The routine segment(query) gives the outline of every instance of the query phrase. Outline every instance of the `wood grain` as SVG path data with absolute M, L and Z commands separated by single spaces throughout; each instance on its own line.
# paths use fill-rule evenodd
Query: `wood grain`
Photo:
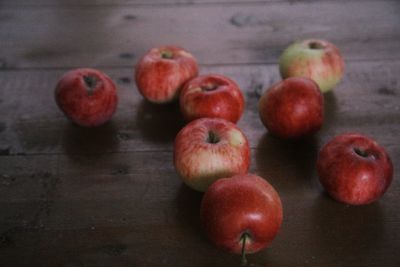
M 38 1 L 2 0 L 0 7 L 0 266 L 239 266 L 241 257 L 218 249 L 207 240 L 200 225 L 199 210 L 202 194 L 190 189 L 182 183 L 173 166 L 173 142 L 176 134 L 185 124 L 176 104 L 161 106 L 149 104 L 139 95 L 132 77 L 135 62 L 150 47 L 166 43 L 176 43 L 189 49 L 201 61 L 201 74 L 218 73 L 231 77 L 242 88 L 246 101 L 245 113 L 238 124 L 251 142 L 251 171 L 267 179 L 279 191 L 284 209 L 284 219 L 281 231 L 270 248 L 249 257 L 249 266 L 370 266 L 400 266 L 397 250 L 400 246 L 400 179 L 397 168 L 400 163 L 400 53 L 400 5 L 398 1 L 380 0 L 323 1 L 305 0 L 262 0 L 256 1 L 234 0 L 144 0 Z M 270 136 L 259 120 L 257 105 L 261 93 L 280 79 L 277 64 L 280 53 L 294 39 L 320 36 L 332 41 L 339 46 L 345 56 L 346 68 L 344 79 L 333 92 L 325 94 L 325 121 L 320 133 L 298 142 L 286 142 Z M 315 164 L 319 149 L 334 135 L 349 131 L 361 132 L 374 138 L 389 152 L 395 168 L 393 183 L 382 199 L 372 205 L 353 207 L 338 203 L 326 195 L 318 181 Z M 71 67 L 96 67 L 110 75 L 117 85 L 120 100 L 116 114 L 109 123 L 94 129 L 84 129 L 69 122 L 54 103 L 54 87 L 59 77 Z
M 27 7 L 60 6 L 72 6 L 76 5 L 83 6 L 92 6 L 103 5 L 107 6 L 114 5 L 143 5 L 141 6 L 150 5 L 158 6 L 169 5 L 188 5 L 209 4 L 213 5 L 218 4 L 224 4 L 228 5 L 237 4 L 253 4 L 281 2 L 286 2 L 291 4 L 302 3 L 308 3 L 316 0 L 95 0 L 87 1 L 83 2 L 79 0 L 71 0 L 67 1 L 63 0 L 38 0 L 29 2 L 22 0 L 2 0 L 1 4 L 8 7 L 19 6 Z M 349 1 L 347 0 L 321 0 L 324 1 Z M 378 0 L 362 0 L 365 1 L 380 1 Z
M 150 104 L 143 99 L 136 88 L 132 76 L 133 70 L 128 68 L 114 69 L 103 69 L 117 83 L 120 102 L 116 113 L 111 122 L 97 129 L 85 129 L 71 124 L 59 110 L 54 101 L 54 88 L 58 79 L 65 70 L 30 71 L 1 71 L 0 79 L 3 89 L 0 93 L 1 104 L 0 113 L 7 114 L 0 122 L 0 149 L 3 155 L 64 153 L 73 154 L 83 154 L 111 152 L 152 151 L 172 151 L 174 137 L 185 124 L 180 114 L 178 105 L 159 106 Z M 381 137 L 385 146 L 397 146 L 399 133 L 400 85 L 397 78 L 400 74 L 400 61 L 377 61 L 375 62 L 348 62 L 344 80 L 333 92 L 325 95 L 326 117 L 324 125 L 319 135 L 325 142 L 328 137 L 346 131 L 359 131 L 377 138 Z M 224 66 L 202 68 L 202 73 L 217 73 L 225 75 L 235 80 L 244 92 L 246 103 L 245 113 L 238 124 L 249 138 L 251 147 L 256 148 L 266 131 L 259 119 L 257 105 L 261 92 L 280 79 L 276 65 L 252 65 L 250 66 Z
M 239 266 L 239 257 L 214 248 L 202 233 L 198 212 L 202 195 L 183 185 L 172 165 L 173 136 L 184 124 L 176 106 L 154 106 L 143 101 L 132 82 L 128 82 L 131 69 L 105 69 L 119 85 L 120 107 L 112 123 L 93 131 L 74 126 L 61 115 L 52 99 L 52 86 L 63 71 L 3 71 L 1 83 L 6 85 L 1 98 L 3 111 L 10 108 L 16 111 L 5 124 L 2 140 L 11 140 L 9 154 L 0 157 L 1 183 L 0 188 L 0 230 L 1 250 L 4 261 L 12 265 L 45 265 L 99 266 L 116 265 L 159 266 Z M 316 176 L 315 163 L 318 150 L 333 135 L 346 131 L 358 131 L 371 135 L 386 147 L 396 167 L 400 161 L 400 151 L 398 147 L 399 125 L 399 85 L 397 81 L 400 65 L 398 61 L 356 62 L 348 64 L 344 81 L 330 94 L 325 95 L 327 120 L 321 132 L 309 139 L 294 143 L 281 141 L 268 135 L 258 119 L 257 102 L 262 90 L 279 79 L 276 65 L 208 67 L 202 71 L 226 74 L 236 80 L 245 93 L 247 105 L 245 115 L 238 124 L 248 136 L 252 147 L 252 159 L 250 171 L 264 177 L 279 191 L 285 211 L 283 228 L 271 248 L 249 257 L 252 266 L 262 266 L 266 263 L 281 266 L 345 266 L 349 264 L 363 266 L 395 266 L 393 257 L 400 242 L 397 232 L 400 220 L 397 201 L 400 185 L 397 173 L 392 185 L 381 201 L 365 207 L 349 207 L 334 201 L 324 194 Z M 22 97 L 5 97 L 18 88 Z
M 239 266 L 239 257 L 217 249 L 207 240 L 201 228 L 199 217 L 199 208 L 202 195 L 183 185 L 173 169 L 171 162 L 172 152 L 150 152 L 117 153 L 100 155 L 60 156 L 56 159 L 57 155 L 3 157 L 1 169 L 14 173 L 15 168 L 33 160 L 35 166 L 42 166 L 43 170 L 30 169 L 15 175 L 15 181 L 7 185 L 8 194 L 17 194 L 21 186 L 26 190 L 31 189 L 30 194 L 20 199 L 0 195 L 1 221 L 1 243 L 2 259 L 11 265 L 85 265 L 102 266 L 113 265 L 166 266 Z M 400 184 L 397 178 L 383 199 L 374 204 L 362 207 L 350 207 L 336 202 L 325 195 L 318 184 L 314 168 L 315 155 L 318 145 L 312 140 L 299 144 L 289 144 L 268 138 L 251 154 L 254 161 L 250 170 L 264 177 L 279 191 L 284 207 L 284 221 L 280 233 L 270 248 L 249 257 L 252 266 L 262 266 L 266 263 L 282 266 L 304 265 L 311 266 L 332 266 L 352 264 L 356 266 L 379 266 L 383 263 L 393 266 L 394 258 L 386 256 L 395 254 L 400 241 L 397 231 L 400 220 L 397 201 Z M 56 175 L 49 174 L 36 185 L 37 194 L 28 183 L 22 184 L 23 179 L 43 176 L 43 171 L 49 168 L 43 162 L 56 162 Z M 399 162 L 398 152 L 393 162 Z M 40 191 L 46 192 L 42 197 Z
M 51 6 L 24 9 L 5 7 L 0 10 L 0 59 L 2 68 L 34 68 L 91 66 L 93 67 L 132 66 L 149 48 L 163 44 L 175 44 L 183 46 L 193 53 L 202 64 L 227 64 L 276 63 L 283 49 L 294 40 L 313 37 L 325 38 L 338 45 L 347 60 L 399 59 L 399 54 L 392 51 L 400 51 L 399 5 L 397 1 L 375 1 L 377 2 L 352 1 L 345 4 L 328 1 L 292 4 L 285 2 L 222 5 L 134 6 L 88 6 Z

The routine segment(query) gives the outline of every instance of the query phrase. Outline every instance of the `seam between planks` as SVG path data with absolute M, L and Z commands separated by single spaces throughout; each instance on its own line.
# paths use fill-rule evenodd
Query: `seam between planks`
M 318 1 L 296 0 L 281 0 L 259 1 L 253 1 L 242 1 L 222 2 L 218 1 L 200 2 L 190 2 L 190 1 L 182 3 L 178 2 L 162 3 L 123 3 L 115 4 L 109 3 L 103 4 L 99 3 L 89 4 L 62 4 L 66 7 L 78 7 L 82 8 L 105 7 L 143 7 L 154 8 L 163 7 L 186 6 L 221 6 L 234 5 L 238 6 L 243 5 L 252 5 L 287 4 L 291 5 L 300 4 L 308 4 L 313 3 Z M 30 8 L 34 9 L 49 8 L 54 8 L 58 7 L 58 4 L 26 4 L 4 3 L 0 6 L 3 8 Z M 335 0 L 337 1 L 329 0 L 322 0 L 318 2 L 331 3 L 338 3 L 342 2 L 346 3 L 353 2 L 363 2 L 361 3 L 370 2 L 396 2 L 397 0 Z
M 267 61 L 265 62 L 255 62 L 223 63 L 211 63 L 199 64 L 200 67 L 230 67 L 239 66 L 237 67 L 244 66 L 271 66 L 278 65 L 278 61 L 276 62 Z M 0 68 L 0 72 L 19 71 L 49 71 L 66 70 L 80 67 L 82 66 L 67 66 L 45 67 L 6 67 Z M 390 57 L 392 58 L 364 59 L 347 59 L 346 63 L 363 63 L 384 62 L 395 62 L 400 61 L 400 58 Z M 129 65 L 100 65 L 92 66 L 93 68 L 106 69 L 134 69 L 135 64 L 131 64 Z

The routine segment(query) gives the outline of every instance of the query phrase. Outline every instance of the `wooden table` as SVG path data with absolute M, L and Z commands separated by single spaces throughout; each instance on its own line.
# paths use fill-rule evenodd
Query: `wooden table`
M 87 0 L 39 0 L 35 1 L 1 0 L 0 8 L 0 266 L 240 266 L 240 257 L 215 248 L 206 238 L 199 222 L 199 206 L 202 195 L 183 185 L 172 164 L 173 139 L 184 124 L 177 105 L 157 106 L 147 103 L 138 93 L 132 75 L 136 61 L 149 48 L 163 44 L 176 44 L 185 47 L 199 59 L 202 74 L 213 72 L 229 76 L 239 84 L 246 97 L 246 110 L 238 125 L 248 137 L 252 150 L 251 172 L 266 178 L 279 192 L 284 206 L 284 221 L 280 232 L 270 248 L 249 257 L 249 266 L 400 266 L 400 185 L 398 167 L 400 163 L 400 2 L 395 0 L 325 0 L 319 1 L 285 0 L 234 1 L 222 0 Z M 325 95 L 326 120 L 320 132 L 311 138 L 296 143 L 281 141 L 270 136 L 259 120 L 257 104 L 261 91 L 280 79 L 277 64 L 280 53 L 291 41 L 310 37 L 325 38 L 336 44 L 342 51 L 346 61 L 346 72 L 343 82 L 332 92 Z M 318 182 L 315 165 L 318 150 L 333 136 L 348 131 L 356 131 L 371 136 L 387 149 L 396 168 L 393 183 L 382 199 L 371 205 L 355 207 L 338 203 L 327 196 Z M 76 67 L 93 67 L 108 73 L 118 86 L 119 107 L 111 122 L 94 129 L 84 129 L 69 122 L 58 109 L 53 98 L 55 84 L 62 73 Z

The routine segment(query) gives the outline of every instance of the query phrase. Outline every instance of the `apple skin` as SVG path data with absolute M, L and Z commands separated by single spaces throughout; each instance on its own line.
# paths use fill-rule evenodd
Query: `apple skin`
M 144 98 L 153 103 L 159 103 L 159 104 L 172 102 L 178 98 L 181 89 L 184 83 L 198 75 L 198 63 L 194 56 L 182 48 L 177 46 L 164 46 L 150 49 L 138 62 L 135 69 L 135 78 L 138 89 Z
M 216 180 L 223 177 L 228 177 L 240 173 L 246 173 L 250 164 L 250 150 L 247 138 L 236 125 L 228 121 L 217 118 L 202 118 L 193 121 L 186 125 L 176 136 L 174 147 L 174 165 L 177 172 L 181 177 L 185 184 L 195 190 L 203 192 Z
M 317 39 L 306 39 L 308 40 L 297 41 L 286 48 L 282 54 L 279 61 L 279 67 L 282 78 L 295 77 L 306 77 L 315 81 L 323 93 L 327 92 L 334 88 L 339 83 L 343 76 L 344 70 L 344 61 L 339 49 L 334 45 L 328 41 Z
M 217 246 L 223 249 L 239 254 L 241 253 L 243 242 L 242 240 L 243 234 L 247 234 L 245 247 L 246 253 L 254 253 L 263 249 L 270 245 L 270 244 L 279 232 L 283 217 L 283 212 L 280 197 L 273 187 L 264 179 L 253 174 L 239 174 L 232 177 L 219 179 L 210 186 L 204 195 L 201 204 L 201 208 L 200 215 L 203 228 L 209 239 Z
M 313 134 L 321 128 L 324 118 L 324 100 L 323 96 L 315 82 L 307 78 L 299 77 L 290 77 L 275 84 L 265 91 L 261 97 L 258 106 L 260 118 L 264 125 L 268 130 L 273 135 L 283 139 L 296 139 Z
M 55 93 L 55 99 L 58 106 L 68 118 L 78 125 L 86 127 L 93 127 L 101 125 L 110 120 L 116 110 L 118 102 L 117 91 L 115 84 L 113 82 L 107 75 L 100 71 L 88 68 L 80 68 L 66 72 L 59 80 L 56 86 Z
M 319 153 L 317 161 L 317 168 L 319 179 L 322 185 L 331 197 L 341 202 L 353 205 L 362 205 L 374 202 L 380 198 L 386 191 L 391 183 L 393 175 L 393 166 L 390 158 L 385 149 L 376 143 L 372 138 L 356 133 L 346 133 L 337 136 L 332 139 L 323 147 Z
M 243 95 L 238 85 L 234 81 L 227 77 L 216 74 L 210 74 L 197 77 L 186 83 L 181 92 L 180 97 L 180 106 L 181 112 L 187 121 L 191 121 L 195 119 L 206 117 L 213 118 L 221 118 L 236 123 L 240 118 L 243 112 L 245 104 Z

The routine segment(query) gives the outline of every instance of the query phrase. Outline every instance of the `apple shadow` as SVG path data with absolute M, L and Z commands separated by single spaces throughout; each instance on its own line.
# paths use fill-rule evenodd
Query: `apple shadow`
M 380 244 L 384 230 L 384 226 L 383 213 L 379 202 L 372 203 L 368 205 L 358 206 L 347 205 L 332 199 L 327 193 L 323 192 L 315 199 L 314 204 L 309 212 L 310 216 L 311 230 L 308 237 L 310 246 L 314 249 L 314 255 L 318 255 L 318 257 L 332 260 L 329 262 L 337 262 L 340 257 L 340 262 L 350 262 L 357 258 L 357 265 L 361 266 L 365 266 L 374 261 L 376 249 L 382 246 Z
M 267 178 L 274 186 L 276 185 L 278 190 L 289 190 L 292 186 L 295 191 L 295 189 L 304 185 L 304 183 L 310 183 L 315 185 L 316 169 L 315 171 L 318 152 L 318 137 L 314 135 L 301 139 L 293 141 L 283 140 L 275 137 L 268 133 L 265 133 L 261 139 L 256 149 L 255 156 L 257 173 L 263 177 Z
M 168 104 L 154 104 L 147 101 L 143 99 L 138 108 L 136 116 L 136 124 L 140 131 L 144 139 L 157 143 L 164 143 L 173 142 L 177 134 L 181 128 L 185 125 L 185 121 L 181 115 L 179 108 L 179 104 L 176 102 Z
M 71 157 L 76 154 L 97 154 L 95 155 L 116 151 L 118 146 L 117 129 L 116 124 L 110 121 L 100 126 L 91 128 L 82 127 L 71 122 L 66 125 L 61 140 L 63 149 L 66 154 Z
M 202 198 L 204 193 L 199 192 L 192 189 L 182 183 L 178 191 L 175 201 L 176 207 L 177 207 L 176 220 L 179 225 L 181 230 L 187 238 L 187 241 L 194 245 L 198 252 L 191 256 L 195 258 L 191 259 L 196 261 L 196 258 L 204 264 L 204 266 L 242 266 L 240 263 L 240 255 L 235 254 L 217 247 L 208 239 L 202 227 L 200 217 L 200 210 Z M 249 263 L 247 266 L 254 266 L 254 262 L 265 262 L 265 255 L 258 253 L 247 256 Z
M 323 125 L 321 131 L 325 128 L 333 128 L 336 121 L 338 105 L 336 96 L 333 91 L 329 91 L 323 95 L 324 97 L 324 120 Z
M 205 237 L 202 230 L 200 218 L 200 209 L 203 193 L 194 190 L 190 188 L 183 183 L 182 183 L 178 191 L 177 196 L 175 200 L 177 209 L 176 218 L 177 222 L 187 231 L 191 232 L 191 234 L 203 236 Z

